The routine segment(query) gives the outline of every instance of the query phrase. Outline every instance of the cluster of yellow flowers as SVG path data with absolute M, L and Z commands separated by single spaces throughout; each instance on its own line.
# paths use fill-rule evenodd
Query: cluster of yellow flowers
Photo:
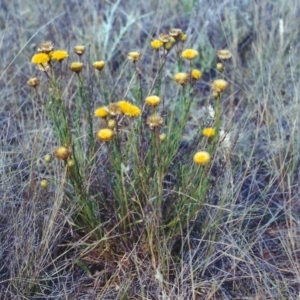
M 37 53 L 32 56 L 31 62 L 36 65 L 38 70 L 41 71 L 46 72 L 49 77 L 47 72 L 53 70 L 52 65 L 52 61 L 58 61 L 60 64 L 65 59 L 69 57 L 68 51 L 62 50 L 54 50 L 54 45 L 52 41 L 47 41 L 40 44 L 37 49 Z M 84 64 L 80 61 L 76 61 L 71 63 L 69 67 L 71 71 L 72 71 L 78 74 L 83 70 Z M 74 52 L 78 55 L 79 59 L 85 52 L 86 48 L 82 45 L 78 45 L 74 47 Z M 96 70 L 101 71 L 105 65 L 105 61 L 95 61 L 92 65 Z M 39 79 L 35 77 L 29 79 L 27 83 L 31 86 L 35 88 L 39 83 Z
M 101 129 L 97 132 L 96 137 L 101 141 L 107 142 L 111 140 L 114 136 L 114 130 L 118 121 L 114 120 L 120 115 L 123 115 L 131 117 L 137 117 L 141 115 L 141 109 L 128 101 L 122 100 L 115 103 L 110 103 L 109 105 L 100 107 L 95 110 L 95 117 L 99 117 L 104 119 L 108 128 Z
M 181 72 L 176 74 L 173 79 L 174 79 L 174 81 L 181 85 L 183 85 L 187 83 L 190 79 L 196 81 L 202 78 L 202 73 L 200 70 L 196 69 L 192 69 L 189 74 L 187 73 Z M 200 53 L 196 50 L 192 49 L 186 49 L 181 53 L 181 57 L 190 61 L 196 58 L 199 54 Z
M 156 39 L 152 40 L 150 44 L 153 49 L 158 50 L 163 47 L 166 51 L 170 51 L 176 43 L 181 42 L 185 42 L 187 38 L 187 36 L 181 29 L 177 28 L 172 28 L 174 29 L 170 29 L 168 34 L 163 33 L 159 34 L 159 35 L 158 39 Z
M 103 142 L 111 141 L 118 132 L 118 123 L 120 116 L 139 117 L 142 113 L 140 108 L 126 100 L 121 100 L 98 108 L 94 111 L 95 117 L 102 118 L 105 122 L 106 126 L 96 133 L 96 138 Z M 38 69 L 47 73 L 48 70 L 53 70 L 52 65 L 53 60 L 60 63 L 70 56 L 66 50 L 54 50 L 54 45 L 50 40 L 39 45 L 36 52 L 31 59 L 32 63 L 36 64 Z M 162 48 L 166 55 L 177 43 L 184 43 L 188 37 L 180 28 L 172 28 L 167 34 L 161 33 L 158 38 L 151 41 L 151 47 L 157 51 Z M 145 104 L 152 110 L 152 114 L 147 118 L 146 123 L 150 128 L 156 130 L 163 125 L 164 120 L 158 112 L 157 108 L 161 102 L 161 98 L 156 95 L 150 95 L 145 98 Z M 192 68 L 188 73 L 182 72 L 178 73 L 173 77 L 174 81 L 182 86 L 189 82 L 191 84 L 202 78 L 202 71 Z M 74 52 L 79 56 L 79 61 L 72 62 L 69 67 L 72 72 L 79 74 L 85 66 L 81 60 L 86 48 L 82 45 L 78 45 L 74 47 Z M 57 158 L 65 161 L 70 168 L 72 165 L 72 154 L 68 147 L 62 146 L 55 150 L 54 155 Z M 228 85 L 227 81 L 222 78 L 214 80 L 211 85 L 213 96 L 217 98 L 227 89 Z M 223 63 L 233 55 L 227 50 L 219 50 L 217 53 L 219 60 L 215 68 L 222 74 L 225 69 Z M 211 155 L 205 151 L 199 151 L 194 155 L 193 160 L 195 164 L 201 165 L 205 165 L 209 163 L 211 159 Z M 192 67 L 192 60 L 196 59 L 199 55 L 198 51 L 194 49 L 186 49 L 181 52 L 181 58 L 189 61 Z M 203 128 L 202 134 L 209 139 L 216 135 L 216 129 L 212 127 Z M 141 59 L 141 52 L 134 51 L 127 54 L 128 59 L 135 63 Z M 95 70 L 101 71 L 105 65 L 104 61 L 100 60 L 94 62 L 92 65 Z M 36 88 L 40 81 L 38 78 L 34 77 L 28 80 L 28 85 Z M 166 140 L 166 133 L 161 133 L 159 136 L 160 141 Z
M 35 64 L 39 66 L 38 70 L 42 70 L 47 71 L 51 65 L 51 61 L 56 61 L 61 62 L 66 58 L 69 56 L 66 50 L 54 50 L 54 45 L 51 41 L 47 41 L 43 43 L 42 43 L 38 46 L 37 51 L 38 53 L 34 54 L 31 61 Z
M 117 102 L 108 104 L 110 105 L 98 107 L 95 111 L 95 117 L 101 118 L 105 120 L 107 128 L 102 129 L 97 132 L 96 137 L 101 141 L 107 142 L 111 140 L 114 136 L 114 131 L 116 127 L 117 122 L 116 118 L 120 115 L 123 115 L 131 117 L 136 117 L 140 116 L 142 112 L 140 108 L 125 100 L 122 100 Z M 160 97 L 155 95 L 151 95 L 145 98 L 145 102 L 148 106 L 152 107 L 154 110 L 153 114 L 148 117 L 146 122 L 151 129 L 160 127 L 163 123 L 163 119 L 154 109 L 159 105 L 161 101 Z

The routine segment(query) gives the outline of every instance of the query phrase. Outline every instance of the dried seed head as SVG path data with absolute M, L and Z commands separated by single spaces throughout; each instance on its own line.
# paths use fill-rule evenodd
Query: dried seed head
M 171 30 L 170 28 L 169 35 L 177 39 L 179 37 L 182 35 L 182 30 L 178 28 L 172 28 Z
M 82 45 L 76 45 L 74 48 L 74 52 L 78 55 L 80 56 L 84 54 L 85 53 L 86 47 Z
M 40 81 L 38 78 L 34 77 L 32 78 L 30 78 L 27 82 L 28 85 L 35 88 L 36 87 L 39 85 Z
M 122 111 L 118 103 L 113 103 L 109 104 L 110 105 L 104 107 L 105 110 L 112 116 L 114 116 L 122 114 Z
M 217 55 L 219 59 L 224 60 L 230 59 L 232 56 L 231 52 L 228 50 L 226 49 L 221 50 L 217 51 Z
M 46 41 L 40 44 L 39 45 L 37 49 L 38 52 L 46 53 L 47 54 L 54 50 L 54 45 L 52 41 Z
M 164 34 L 162 33 L 160 34 L 159 35 L 159 40 L 164 43 L 166 43 L 170 42 L 170 36 L 168 34 Z
M 179 84 L 184 85 L 186 83 L 187 83 L 189 77 L 188 74 L 184 73 L 178 73 L 174 76 L 174 80 Z
M 140 60 L 141 56 L 141 53 L 135 51 L 133 52 L 129 52 L 127 55 L 128 59 L 129 59 L 133 62 L 135 63 L 136 62 L 139 60 Z
M 159 127 L 163 124 L 163 118 L 159 115 L 155 113 L 155 114 L 152 115 L 148 117 L 147 121 L 147 125 L 149 125 L 151 129 Z

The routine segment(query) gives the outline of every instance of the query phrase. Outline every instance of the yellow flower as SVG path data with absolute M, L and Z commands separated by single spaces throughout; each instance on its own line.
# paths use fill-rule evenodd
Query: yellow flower
M 49 62 L 50 58 L 48 54 L 44 53 L 38 53 L 33 56 L 31 61 L 33 62 L 31 63 L 38 64 L 44 64 Z
M 70 69 L 74 72 L 78 74 L 79 73 L 80 73 L 84 65 L 82 64 L 84 63 L 78 62 L 74 62 L 70 65 Z
M 150 106 L 156 107 L 161 101 L 160 97 L 153 95 L 149 96 L 145 99 L 146 104 Z
M 68 55 L 67 51 L 61 50 L 57 50 L 52 52 L 51 51 L 50 56 L 52 60 L 56 60 L 60 62 L 62 62 L 66 57 L 67 59 Z
M 135 63 L 136 62 L 141 58 L 141 53 L 137 52 L 129 52 L 127 55 L 128 59 L 129 59 Z
M 161 126 L 163 123 L 163 118 L 159 115 L 155 113 L 155 114 L 152 115 L 147 118 L 147 122 L 146 122 L 150 127 L 151 129 Z
M 72 153 L 68 150 L 69 149 L 63 146 L 61 146 L 57 148 L 54 152 L 54 156 L 59 159 L 64 160 L 66 160 L 71 154 Z
M 129 115 L 127 116 L 133 117 L 141 115 L 141 109 L 127 101 L 123 100 L 121 101 L 118 102 L 118 103 L 121 110 L 124 115 Z
M 202 76 L 202 72 L 200 70 L 194 69 L 191 71 L 191 77 L 196 80 L 199 80 Z
M 163 46 L 163 42 L 161 40 L 157 39 L 156 39 L 152 41 L 151 42 L 151 47 L 156 50 L 157 50 L 161 47 Z
M 217 55 L 219 59 L 224 60 L 230 59 L 232 56 L 231 52 L 229 50 L 225 49 L 223 50 L 221 50 L 217 51 Z
M 174 80 L 179 84 L 183 85 L 187 82 L 189 77 L 188 74 L 184 73 L 178 73 L 174 76 Z
M 106 118 L 109 114 L 106 108 L 105 107 L 101 107 L 95 110 L 95 117 Z
M 209 138 L 215 136 L 215 128 L 204 128 L 202 132 L 204 136 L 208 137 Z
M 54 45 L 52 41 L 47 41 L 45 42 L 44 42 L 40 44 L 39 45 L 37 49 L 38 52 L 46 53 L 47 54 L 54 50 Z
M 104 141 L 105 142 L 109 141 L 113 138 L 114 134 L 113 130 L 112 130 L 108 128 L 104 129 L 102 129 L 97 132 L 96 136 L 100 141 Z
M 193 160 L 195 164 L 204 165 L 205 165 L 210 162 L 210 160 L 211 158 L 209 153 L 204 151 L 200 151 L 198 152 L 194 155 Z
M 227 83 L 224 79 L 218 79 L 214 80 L 211 86 L 212 86 L 213 93 L 214 92 L 220 93 L 223 92 L 227 89 L 228 85 L 228 81 Z
M 188 50 L 184 50 L 181 55 L 183 59 L 184 58 L 191 60 L 198 56 L 198 54 L 199 54 L 197 50 L 191 49 L 186 49 Z
M 28 85 L 32 87 L 35 87 L 39 85 L 40 81 L 38 78 L 34 77 L 35 78 L 30 78 L 27 82 Z
M 74 51 L 77 55 L 82 56 L 80 55 L 84 54 L 86 48 L 84 48 L 86 47 L 82 45 L 78 45 L 74 47 Z
M 103 61 L 97 61 L 93 63 L 93 67 L 97 70 L 101 71 L 104 67 L 105 66 L 105 62 Z

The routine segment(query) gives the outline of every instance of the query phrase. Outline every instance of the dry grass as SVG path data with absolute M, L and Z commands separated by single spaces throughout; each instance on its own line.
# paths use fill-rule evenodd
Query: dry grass
M 61 2 L 28 0 L 23 2 L 2 0 L 0 14 L 1 99 L 0 112 L 1 161 L 0 244 L 0 299 L 282 299 L 299 299 L 300 275 L 299 252 L 300 248 L 299 165 L 299 80 L 300 62 L 297 53 L 300 45 L 298 20 L 300 13 L 300 4 L 293 0 L 272 2 L 244 0 L 224 1 L 143 1 L 137 5 L 135 1 L 72 1 Z M 40 178 L 60 178 L 62 186 L 64 181 L 58 163 L 48 169 L 42 159 L 56 143 L 47 115 L 25 82 L 37 72 L 29 61 L 38 44 L 45 40 L 53 40 L 57 47 L 70 50 L 77 44 L 86 44 L 90 61 L 101 58 L 108 62 L 103 85 L 117 98 L 124 94 L 124 85 L 132 78 L 125 61 L 127 51 L 138 50 L 144 53 L 144 64 L 140 66 L 144 86 L 149 86 L 154 59 L 148 52 L 150 38 L 171 27 L 181 27 L 190 37 L 187 43 L 200 51 L 204 79 L 197 88 L 199 102 L 193 106 L 193 114 L 188 123 L 185 139 L 189 143 L 189 133 L 199 125 L 199 107 L 209 93 L 210 78 L 214 78 L 215 51 L 226 46 L 234 53 L 229 69 L 230 91 L 223 103 L 223 123 L 236 145 L 230 161 L 222 171 L 216 168 L 204 212 L 210 221 L 183 237 L 185 243 L 174 243 L 174 249 L 163 249 L 179 261 L 169 259 L 169 271 L 160 281 L 160 271 L 157 265 L 141 255 L 141 249 L 135 248 L 119 257 L 118 261 L 106 260 L 97 261 L 90 250 L 87 255 L 85 245 L 89 237 L 78 237 L 72 226 L 72 208 L 67 213 L 63 208 L 64 194 L 59 185 L 50 185 L 48 192 L 39 187 Z M 103 102 L 97 85 L 93 85 L 93 101 L 97 104 Z M 170 67 L 162 79 L 170 81 L 173 71 Z M 174 96 L 173 90 L 164 90 L 165 98 Z M 74 88 L 71 83 L 68 92 L 72 95 Z M 170 65 L 175 58 L 170 56 Z

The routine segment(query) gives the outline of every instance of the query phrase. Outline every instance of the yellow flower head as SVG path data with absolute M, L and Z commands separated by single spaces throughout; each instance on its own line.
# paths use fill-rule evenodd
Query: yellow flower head
M 83 68 L 84 64 L 83 66 L 83 63 L 79 62 L 74 62 L 70 65 L 70 69 L 74 72 L 78 74 L 79 73 L 80 73 Z
M 148 117 L 146 122 L 147 124 L 148 125 L 149 125 L 151 129 L 159 127 L 163 124 L 163 118 L 159 115 L 155 113 L 155 114 L 152 115 Z
M 112 130 L 108 128 L 104 129 L 102 129 L 97 132 L 96 136 L 100 141 L 107 142 L 111 140 L 113 138 L 114 134 L 113 130 Z
M 44 64 L 49 62 L 50 58 L 48 54 L 44 53 L 38 53 L 33 56 L 31 61 L 33 62 L 31 63 L 38 64 Z
M 204 151 L 200 151 L 198 152 L 194 155 L 193 160 L 195 164 L 204 165 L 205 165 L 210 162 L 211 158 L 209 153 Z
M 149 96 L 145 99 L 146 104 L 153 107 L 156 107 L 161 101 L 160 97 L 153 95 Z
M 217 51 L 217 55 L 219 59 L 224 60 L 230 59 L 232 56 L 231 52 L 229 50 L 225 49 L 223 50 L 221 50 Z
M 85 46 L 81 45 L 78 45 L 74 47 L 74 51 L 77 55 L 82 56 L 80 55 L 84 54 L 85 50 L 86 50 Z
M 188 74 L 184 73 L 178 73 L 174 76 L 174 80 L 179 84 L 184 85 L 186 83 L 187 83 L 189 77 Z
M 67 59 L 68 55 L 67 51 L 61 50 L 57 50 L 52 52 L 51 51 L 50 56 L 52 60 L 56 60 L 60 62 L 62 62 L 66 57 Z
M 133 117 L 141 115 L 141 109 L 127 101 L 123 100 L 118 102 L 120 108 L 123 114 L 128 116 Z
M 191 60 L 198 56 L 198 54 L 199 54 L 197 50 L 191 49 L 186 49 L 188 50 L 184 50 L 181 55 L 182 57 L 183 58 L 187 58 L 185 59 Z
M 214 137 L 215 135 L 215 128 L 204 128 L 202 132 L 204 136 L 205 136 L 209 138 Z
M 199 80 L 202 76 L 202 72 L 200 70 L 194 69 L 191 71 L 191 77 L 196 80 Z
M 168 34 L 164 34 L 162 33 L 160 34 L 159 35 L 159 40 L 164 43 L 166 43 L 170 42 L 170 36 Z
M 32 87 L 35 87 L 39 85 L 40 81 L 38 78 L 34 77 L 35 78 L 30 78 L 27 82 L 28 85 Z
M 158 39 L 154 39 L 156 40 L 151 41 L 151 47 L 156 50 L 157 50 L 162 47 L 164 43 L 160 40 Z
M 106 118 L 109 114 L 106 108 L 105 107 L 101 107 L 95 110 L 95 117 Z
M 211 86 L 212 86 L 213 93 L 214 92 L 220 93 L 223 92 L 227 89 L 228 85 L 228 81 L 227 83 L 224 79 L 218 79 L 214 80 Z
M 97 70 L 101 71 L 104 67 L 105 66 L 105 62 L 103 61 L 97 61 L 93 63 L 93 67 Z
M 71 154 L 71 153 L 68 148 L 64 147 L 65 146 L 61 146 L 57 148 L 54 152 L 54 156 L 59 159 L 64 160 L 66 160 Z
M 169 35 L 175 38 L 176 39 L 182 34 L 182 30 L 178 28 L 172 28 L 171 30 L 170 28 Z
M 107 106 L 103 107 L 111 116 L 116 116 L 121 114 L 122 112 L 122 111 L 118 103 L 112 103 Z
M 129 52 L 127 55 L 128 59 L 129 59 L 135 63 L 136 62 L 139 60 L 140 60 L 141 56 L 141 53 L 135 51 L 133 52 Z
M 54 45 L 52 41 L 47 41 L 45 42 L 44 42 L 40 44 L 39 45 L 37 49 L 38 52 L 46 53 L 47 54 L 54 50 Z

